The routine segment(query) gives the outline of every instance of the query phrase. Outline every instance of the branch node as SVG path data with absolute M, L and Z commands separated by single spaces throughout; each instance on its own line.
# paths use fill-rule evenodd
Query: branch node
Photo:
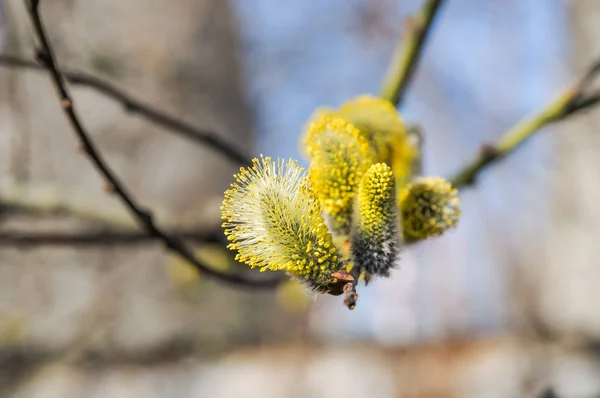
M 416 34 L 418 29 L 420 25 L 418 20 L 416 16 L 413 16 L 405 18 L 404 22 L 404 26 L 403 33 L 406 37 L 410 37 L 412 35 Z
M 152 211 L 148 209 L 143 209 L 145 210 L 140 209 L 139 212 L 139 218 L 147 225 L 153 225 L 153 215 Z M 113 184 L 113 188 L 114 190 L 114 186 Z
M 72 102 L 67 98 L 65 98 L 61 100 L 60 103 L 61 108 L 65 110 L 71 107 L 72 106 Z
M 115 186 L 112 182 L 108 181 L 105 181 L 103 187 L 104 191 L 109 194 L 113 194 L 115 191 Z
M 133 112 L 137 109 L 136 108 L 133 103 L 132 103 L 129 101 L 124 101 L 123 104 L 124 110 L 127 112 Z
M 486 159 L 494 159 L 498 157 L 501 153 L 495 145 L 489 144 L 483 144 L 480 149 L 480 155 Z
M 46 67 L 49 65 L 49 57 L 48 52 L 41 48 L 36 48 L 35 51 L 34 57 L 38 63 L 39 63 Z

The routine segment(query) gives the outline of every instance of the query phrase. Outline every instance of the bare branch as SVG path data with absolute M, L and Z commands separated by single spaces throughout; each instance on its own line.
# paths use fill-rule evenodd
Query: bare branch
M 217 134 L 211 131 L 202 130 L 152 107 L 132 97 L 116 86 L 106 81 L 87 73 L 68 70 L 61 70 L 62 76 L 71 84 L 93 88 L 102 94 L 122 104 L 126 111 L 140 115 L 174 133 L 201 145 L 213 148 L 234 162 L 242 164 L 248 164 L 252 161 L 232 143 L 227 142 Z M 5 54 L 0 56 L 0 66 L 22 69 L 45 71 L 45 66 L 33 60 L 29 60 L 19 57 Z
M 5 231 L 0 231 L 0 247 L 5 246 L 19 246 L 23 247 L 36 246 L 101 246 L 130 245 L 151 244 L 156 242 L 156 238 L 144 232 L 140 231 L 106 230 L 82 231 L 51 231 L 47 232 L 15 230 L 7 230 Z M 220 243 L 223 239 L 221 231 L 215 231 L 187 229 L 169 230 L 168 234 L 179 239 L 207 243 Z
M 436 16 L 438 15 L 444 0 L 426 0 L 419 14 L 411 22 L 409 29 L 409 37 L 405 40 L 400 41 L 387 72 L 386 77 L 383 83 L 380 96 L 397 106 L 400 105 L 409 86 L 413 75 L 416 70 L 420 57 Z
M 560 94 L 556 99 L 538 113 L 521 121 L 503 135 L 495 144 L 484 146 L 477 157 L 468 164 L 451 179 L 452 184 L 455 188 L 460 188 L 474 184 L 478 175 L 489 165 L 506 156 L 520 146 L 536 132 L 542 128 L 552 123 L 564 120 L 577 113 L 600 103 L 600 89 L 590 89 L 593 82 L 600 73 L 600 59 L 590 67 L 585 75 L 574 85 Z
M 44 28 L 37 2 L 31 1 L 28 7 L 29 13 L 37 39 L 40 47 L 37 52 L 37 57 L 49 72 L 56 89 L 61 107 L 71 125 L 83 151 L 99 173 L 113 189 L 114 194 L 118 196 L 135 218 L 140 226 L 150 235 L 163 242 L 166 247 L 186 260 L 200 271 L 216 279 L 233 285 L 260 288 L 270 288 L 276 286 L 281 278 L 269 279 L 248 279 L 242 276 L 222 273 L 206 266 L 198 260 L 182 241 L 167 234 L 156 226 L 150 211 L 137 203 L 127 189 L 109 166 L 95 146 L 82 124 L 75 110 L 74 104 L 57 66 L 52 48 Z

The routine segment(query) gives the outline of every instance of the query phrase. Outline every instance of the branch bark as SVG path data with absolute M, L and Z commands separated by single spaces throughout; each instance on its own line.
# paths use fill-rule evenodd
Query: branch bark
M 443 0 L 427 0 L 423 6 L 419 14 L 412 20 L 409 29 L 409 37 L 405 40 L 400 40 L 392 61 L 389 67 L 380 92 L 380 97 L 389 101 L 398 107 L 403 100 L 419 62 L 427 39 L 430 33 L 435 19 L 441 9 L 444 2 Z
M 89 87 L 114 100 L 121 103 L 126 111 L 137 114 L 160 126 L 197 144 L 211 147 L 233 162 L 241 164 L 250 164 L 252 160 L 233 144 L 226 141 L 214 132 L 197 128 L 166 113 L 152 107 L 129 95 L 122 89 L 106 81 L 88 73 L 69 70 L 61 70 L 61 74 L 66 81 L 74 85 Z M 32 60 L 28 60 L 20 57 L 4 54 L 0 54 L 0 66 L 37 71 L 45 71 L 44 65 Z
M 14 230 L 7 230 L 5 231 L 0 231 L 0 247 L 5 246 L 11 247 L 52 246 L 96 246 L 133 245 L 151 244 L 156 242 L 156 238 L 144 232 L 138 231 L 102 230 L 86 231 L 50 231 L 44 232 L 36 231 Z M 218 243 L 224 240 L 221 231 L 215 231 L 187 229 L 169 230 L 168 234 L 182 240 L 187 240 L 206 243 Z

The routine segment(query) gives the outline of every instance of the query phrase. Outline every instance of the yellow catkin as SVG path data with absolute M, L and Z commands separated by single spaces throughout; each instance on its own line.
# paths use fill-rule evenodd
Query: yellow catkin
M 385 276 L 389 276 L 389 271 L 394 265 L 398 250 L 398 226 L 395 178 L 390 167 L 384 163 L 378 163 L 371 166 L 362 178 L 357 198 L 355 210 L 355 217 L 352 236 L 352 244 L 353 260 L 356 265 L 371 274 Z
M 235 176 L 235 181 L 225 193 L 222 209 L 223 228 L 230 243 L 227 247 L 237 251 L 236 260 L 246 263 L 252 268 L 259 267 L 261 271 L 272 270 L 282 270 L 304 279 L 316 290 L 325 291 L 332 279 L 331 274 L 339 268 L 339 258 L 330 233 L 321 214 L 321 207 L 311 191 L 305 170 L 292 160 L 286 161 L 279 159 L 275 162 L 268 157 L 255 158 L 251 167 L 241 169 Z
M 460 201 L 456 189 L 452 187 L 450 183 L 441 177 L 426 177 L 418 179 L 405 187 L 400 196 L 401 222 L 403 235 L 406 241 L 416 241 L 443 234 L 447 230 L 456 226 L 460 215 Z
M 334 231 L 339 234 L 344 234 L 348 232 L 351 222 L 353 201 L 363 174 L 373 162 L 373 154 L 368 142 L 353 125 L 341 119 L 323 115 L 311 124 L 308 130 L 306 142 L 306 149 L 311 158 L 309 173 L 312 188 L 321 203 Z
M 301 135 L 300 144 L 301 151 L 309 157 L 309 158 L 313 156 L 311 152 L 314 148 L 313 142 L 315 138 L 315 134 L 319 135 L 319 132 L 312 128 L 314 124 L 318 124 L 323 123 L 324 120 L 339 117 L 336 110 L 332 108 L 326 107 L 317 108 L 309 118 L 304 127 Z
M 359 189 L 357 205 L 358 214 L 357 223 L 360 229 L 377 240 L 382 238 L 390 222 L 392 215 L 390 212 L 394 207 L 395 203 L 395 186 L 393 174 L 389 166 L 383 163 L 377 163 L 370 167 L 366 174 L 363 177 Z
M 402 185 L 409 178 L 412 168 L 418 157 L 418 149 L 407 133 L 404 122 L 395 108 L 390 102 L 379 98 L 367 95 L 361 95 L 346 102 L 339 108 L 338 113 L 340 117 L 356 126 L 363 136 L 368 139 L 376 154 L 375 162 L 384 162 L 391 166 L 398 184 Z

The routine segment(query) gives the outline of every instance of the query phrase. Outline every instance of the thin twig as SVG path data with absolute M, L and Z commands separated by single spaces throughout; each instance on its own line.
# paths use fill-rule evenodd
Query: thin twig
M 68 232 L 58 231 L 45 232 L 16 230 L 9 230 L 5 231 L 0 231 L 0 247 L 5 246 L 100 246 L 129 245 L 150 244 L 156 242 L 156 238 L 144 232 L 136 231 L 103 230 L 93 231 L 72 231 Z M 218 243 L 222 241 L 222 236 L 215 231 L 191 230 L 181 229 L 183 230 L 169 230 L 168 234 L 179 239 L 205 243 Z
M 156 226 L 150 211 L 142 207 L 136 202 L 96 148 L 82 124 L 75 110 L 73 101 L 58 69 L 53 51 L 42 22 L 37 0 L 31 0 L 27 5 L 36 36 L 41 46 L 37 53 L 39 59 L 46 67 L 55 86 L 61 106 L 76 135 L 80 142 L 80 147 L 100 174 L 105 178 L 107 187 L 118 196 L 146 232 L 161 241 L 168 249 L 177 254 L 194 266 L 200 271 L 221 281 L 240 286 L 257 287 L 263 288 L 276 286 L 280 281 L 279 277 L 272 279 L 251 280 L 241 276 L 222 273 L 206 266 L 197 259 L 181 240 L 168 235 Z
M 380 96 L 398 106 L 402 101 L 409 86 L 413 75 L 416 69 L 426 41 L 431 30 L 434 21 L 439 12 L 444 1 L 442 0 L 426 0 L 419 14 L 411 22 L 409 29 L 409 35 L 406 40 L 401 40 L 399 43 L 389 67 L 381 89 Z
M 91 74 L 67 70 L 61 70 L 62 76 L 71 84 L 93 88 L 102 94 L 122 104 L 126 111 L 138 114 L 178 135 L 197 143 L 213 148 L 236 163 L 248 164 L 252 161 L 239 149 L 233 143 L 229 143 L 214 132 L 200 129 L 154 108 L 132 97 L 116 86 Z M 0 55 L 0 66 L 41 71 L 45 70 L 45 66 L 35 61 L 9 55 Z
M 588 71 L 582 79 L 573 86 L 563 92 L 553 101 L 538 113 L 532 116 L 525 118 L 504 134 L 500 138 L 495 144 L 484 146 L 477 157 L 469 163 L 450 180 L 454 187 L 461 188 L 474 184 L 478 175 L 489 165 L 504 157 L 520 146 L 536 132 L 549 124 L 566 119 L 578 112 L 600 103 L 600 89 L 588 90 L 595 77 L 600 74 L 600 60 L 598 60 Z

